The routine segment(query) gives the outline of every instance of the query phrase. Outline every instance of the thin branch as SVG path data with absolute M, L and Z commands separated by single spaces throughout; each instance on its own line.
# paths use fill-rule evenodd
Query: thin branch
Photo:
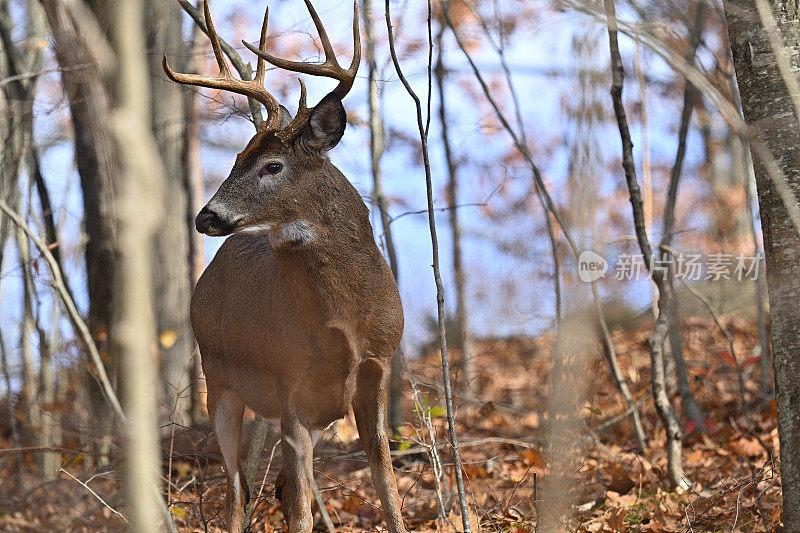
M 445 3 L 443 11 L 444 18 L 453 33 L 457 44 L 467 60 L 475 77 L 479 84 L 485 97 L 492 107 L 497 118 L 517 149 L 530 167 L 533 176 L 537 194 L 544 209 L 552 215 L 565 237 L 572 253 L 577 261 L 581 252 L 578 248 L 569 229 L 557 209 L 542 178 L 541 173 L 530 152 L 522 126 L 518 100 L 509 74 L 507 74 L 508 85 L 512 95 L 520 131 L 516 132 L 505 117 L 482 75 L 451 21 Z M 645 449 L 647 440 L 642 426 L 638 409 L 635 408 L 633 399 L 622 374 L 617 360 L 616 353 L 602 307 L 596 280 L 590 282 L 600 336 L 604 347 L 604 353 L 613 381 L 628 405 L 640 445 Z M 548 232 L 555 264 L 555 282 L 557 325 L 561 323 L 561 298 L 559 264 L 556 252 L 556 242 L 550 218 L 546 216 Z M 501 63 L 504 63 L 502 48 L 494 47 L 501 58 Z M 494 43 L 490 36 L 489 41 Z
M 50 270 L 54 287 L 62 301 L 75 331 L 86 347 L 87 351 L 92 362 L 95 366 L 98 380 L 107 400 L 115 415 L 121 423 L 125 423 L 125 416 L 118 399 L 111 385 L 103 363 L 88 327 L 79 312 L 64 283 L 58 264 L 49 249 L 30 228 L 17 213 L 12 210 L 4 201 L 0 199 L 0 208 L 31 240 L 45 259 L 46 264 Z
M 125 516 L 111 506 L 90 487 L 85 483 L 81 481 L 74 476 L 63 468 L 59 468 L 58 472 L 62 472 L 80 485 L 96 498 L 99 502 L 111 512 L 121 518 L 129 527 L 131 524 Z
M 244 61 L 235 49 L 222 38 L 218 37 L 221 48 L 239 74 L 243 81 L 249 81 L 253 79 L 253 70 L 249 63 Z M 177 0 L 182 8 L 195 22 L 200 29 L 208 36 L 208 28 L 205 20 L 203 14 L 186 0 Z M 248 97 L 248 102 L 251 113 L 251 120 L 257 130 L 262 121 L 261 106 L 256 100 Z M 201 2 L 208 0 L 200 0 Z
M 648 343 L 650 348 L 652 392 L 657 413 L 667 435 L 668 479 L 672 487 L 686 486 L 681 459 L 682 432 L 666 391 L 663 361 L 663 346 L 669 328 L 668 311 L 672 302 L 673 295 L 669 270 L 655 269 L 645 225 L 642 200 L 637 180 L 632 151 L 633 147 L 622 97 L 624 71 L 619 49 L 615 5 L 613 0 L 604 0 L 607 18 L 612 77 L 611 95 L 622 146 L 622 163 L 632 210 L 636 238 L 646 265 L 659 291 L 659 316 Z
M 94 66 L 92 63 L 83 63 L 85 64 L 68 67 L 60 67 L 48 69 L 44 69 L 31 72 L 16 74 L 7 77 L 0 80 L 0 88 L 10 83 L 31 79 L 35 79 L 43 75 L 48 73 L 90 69 Z
M 398 76 L 409 95 L 415 103 L 417 123 L 422 146 L 422 152 L 425 174 L 429 224 L 431 237 L 434 276 L 437 292 L 438 333 L 442 364 L 442 368 L 449 433 L 455 465 L 455 475 L 459 498 L 464 533 L 471 533 L 466 495 L 464 487 L 460 451 L 458 446 L 453 407 L 449 363 L 446 341 L 445 325 L 444 294 L 439 265 L 439 253 L 434 211 L 432 181 L 428 149 L 426 129 L 423 120 L 421 102 L 403 73 L 396 52 L 390 10 L 390 0 L 385 1 L 385 13 L 391 57 Z M 430 83 L 430 71 L 431 67 L 429 58 L 428 70 Z M 427 6 L 430 12 L 430 0 Z M 427 95 L 430 99 L 430 90 Z

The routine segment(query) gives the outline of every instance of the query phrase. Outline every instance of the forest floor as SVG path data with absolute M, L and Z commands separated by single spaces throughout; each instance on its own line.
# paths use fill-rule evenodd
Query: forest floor
M 613 334 L 623 372 L 641 409 L 649 446 L 640 451 L 624 403 L 613 386 L 598 346 L 584 369 L 588 387 L 581 400 L 582 422 L 573 435 L 572 461 L 557 461 L 546 444 L 551 388 L 553 336 L 478 341 L 479 399 L 456 398 L 458 432 L 474 531 L 535 532 L 537 521 L 555 520 L 547 530 L 602 532 L 633 531 L 780 531 L 780 475 L 777 463 L 778 442 L 774 402 L 758 403 L 758 361 L 751 354 L 758 343 L 755 325 L 738 318 L 723 321 L 734 337 L 734 350 L 743 369 L 746 392 L 743 400 L 728 343 L 713 322 L 695 319 L 683 323 L 684 348 L 695 396 L 708 415 L 707 432 L 697 431 L 697 422 L 682 420 L 688 436 L 683 447 L 685 473 L 692 486 L 686 491 L 669 490 L 665 482 L 664 432 L 660 427 L 649 392 L 650 366 L 646 341 L 653 325 Z M 35 480 L 35 462 L 26 453 L 22 476 L 13 453 L 0 453 L 0 531 L 117 531 L 126 527 L 116 512 L 126 513 L 119 481 L 121 467 L 118 456 L 107 471 L 83 472 L 80 454 L 64 452 L 64 467 L 84 486 L 64 474 L 48 484 Z M 442 530 L 429 449 L 431 432 L 418 416 L 427 411 L 445 469 L 444 489 L 446 529 L 459 531 L 461 522 L 454 497 L 452 459 L 447 446 L 438 350 L 431 350 L 409 364 L 418 380 L 418 406 L 414 407 L 409 386 L 407 412 L 408 423 L 395 447 L 395 465 L 407 528 L 418 532 Z M 221 531 L 226 483 L 213 437 L 206 439 L 207 429 L 178 430 L 165 441 L 164 477 L 169 479 L 171 512 L 180 531 Z M 385 531 L 352 417 L 347 417 L 324 434 L 316 448 L 315 474 L 330 515 L 338 531 Z M 280 468 L 280 448 L 272 437 L 267 443 L 255 486 L 251 487 L 253 508 L 251 531 L 279 531 L 285 528 L 279 502 L 274 497 L 274 480 Z M 569 512 L 548 512 L 548 483 L 559 482 L 569 496 Z M 0 448 L 11 448 L 6 438 Z

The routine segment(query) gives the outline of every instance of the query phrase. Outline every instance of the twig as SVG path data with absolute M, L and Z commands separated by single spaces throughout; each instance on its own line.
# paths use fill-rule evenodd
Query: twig
M 427 428 L 431 442 L 430 445 L 422 445 L 430 458 L 431 466 L 434 476 L 435 490 L 440 517 L 443 527 L 447 520 L 447 512 L 444 500 L 444 492 L 446 488 L 442 481 L 443 474 L 442 461 L 437 449 L 436 434 L 431 422 L 429 413 L 423 406 L 419 400 L 420 394 L 418 381 L 412 372 L 403 353 L 400 351 L 401 360 L 410 381 L 413 393 L 413 398 L 419 417 Z M 394 457 L 395 452 L 391 453 Z
M 275 451 L 277 447 L 281 442 L 280 437 L 275 443 L 272 448 L 269 458 L 266 470 L 261 483 L 256 499 L 260 498 L 264 487 L 266 482 L 267 476 L 270 470 Z
M 652 34 L 635 27 L 632 23 L 615 19 L 614 23 L 617 30 L 627 35 L 640 38 L 645 45 L 661 57 L 673 68 L 699 89 L 713 102 L 726 122 L 735 132 L 748 138 L 752 152 L 760 159 L 769 178 L 774 184 L 778 193 L 787 209 L 789 217 L 796 231 L 800 234 L 800 208 L 797 204 L 787 178 L 764 142 L 755 136 L 752 128 L 747 125 L 739 111 L 722 92 L 707 79 L 704 73 L 694 65 L 686 62 L 685 58 L 668 43 Z M 553 0 L 562 7 L 574 9 L 589 15 L 604 24 L 608 24 L 608 17 L 592 4 L 578 0 Z
M 74 476 L 66 470 L 62 468 L 59 468 L 58 472 L 62 472 L 79 484 L 84 488 L 91 494 L 105 507 L 114 514 L 123 520 L 129 527 L 131 524 L 126 517 L 116 510 L 111 506 L 91 488 L 85 483 L 81 481 Z
M 455 425 L 450 378 L 449 360 L 447 351 L 445 327 L 444 293 L 439 266 L 439 253 L 434 211 L 432 181 L 427 142 L 427 131 L 423 122 L 421 102 L 403 73 L 396 52 L 390 12 L 390 0 L 385 1 L 385 13 L 391 57 L 398 76 L 409 95 L 415 102 L 417 123 L 422 146 L 422 152 L 426 183 L 426 190 L 433 259 L 433 266 L 434 278 L 437 290 L 437 303 L 438 333 L 442 364 L 442 370 L 449 431 L 455 466 L 455 476 L 461 510 L 463 529 L 464 533 L 471 533 L 466 495 L 464 487 L 461 461 Z M 428 80 L 430 85 L 431 58 L 429 53 L 428 70 Z M 430 0 L 428 0 L 428 10 L 430 14 Z M 430 90 L 427 96 L 430 100 Z

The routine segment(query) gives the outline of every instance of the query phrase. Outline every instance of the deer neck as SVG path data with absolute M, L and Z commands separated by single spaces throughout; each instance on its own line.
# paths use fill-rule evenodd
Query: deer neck
M 336 189 L 337 195 L 330 195 L 331 191 L 319 191 L 322 197 L 315 200 L 320 209 L 308 216 L 280 224 L 269 232 L 269 240 L 284 278 L 288 283 L 304 316 L 318 324 L 326 324 L 331 321 L 351 320 L 363 314 L 365 301 L 375 283 L 381 282 L 376 277 L 376 273 L 382 272 L 378 265 L 382 258 L 375 243 L 367 209 L 360 197 L 348 182 L 344 188 Z

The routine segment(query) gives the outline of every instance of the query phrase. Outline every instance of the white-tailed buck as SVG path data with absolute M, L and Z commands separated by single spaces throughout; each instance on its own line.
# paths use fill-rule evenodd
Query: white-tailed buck
M 220 74 L 214 77 L 174 73 L 163 59 L 165 72 L 175 82 L 236 92 L 264 104 L 268 118 L 238 157 L 228 177 L 196 218 L 197 231 L 214 236 L 233 235 L 226 240 L 198 282 L 192 298 L 191 321 L 200 348 L 208 392 L 208 411 L 222 451 L 227 477 L 227 518 L 230 531 L 242 531 L 249 492 L 239 461 L 241 427 L 245 405 L 266 418 L 281 420 L 283 467 L 275 486 L 291 533 L 312 531 L 312 494 L 308 475 L 312 472 L 313 444 L 318 431 L 345 415 L 352 405 L 360 437 L 390 532 L 404 532 L 397 487 L 391 463 L 386 420 L 386 384 L 388 364 L 404 329 L 402 306 L 390 269 L 375 243 L 367 208 L 356 190 L 325 154 L 341 140 L 347 121 L 342 99 L 351 89 L 361 57 L 357 8 L 353 19 L 354 57 L 348 69 L 340 67 L 322 23 L 309 0 L 304 0 L 320 37 L 326 60 L 321 64 L 287 61 L 266 52 L 268 10 L 264 17 L 259 48 L 248 46 L 259 57 L 254 81 L 234 79 L 225 61 L 205 1 L 205 18 Z M 294 119 L 264 87 L 265 61 L 285 70 L 337 79 L 339 85 L 311 109 L 306 107 L 302 81 L 299 109 Z

